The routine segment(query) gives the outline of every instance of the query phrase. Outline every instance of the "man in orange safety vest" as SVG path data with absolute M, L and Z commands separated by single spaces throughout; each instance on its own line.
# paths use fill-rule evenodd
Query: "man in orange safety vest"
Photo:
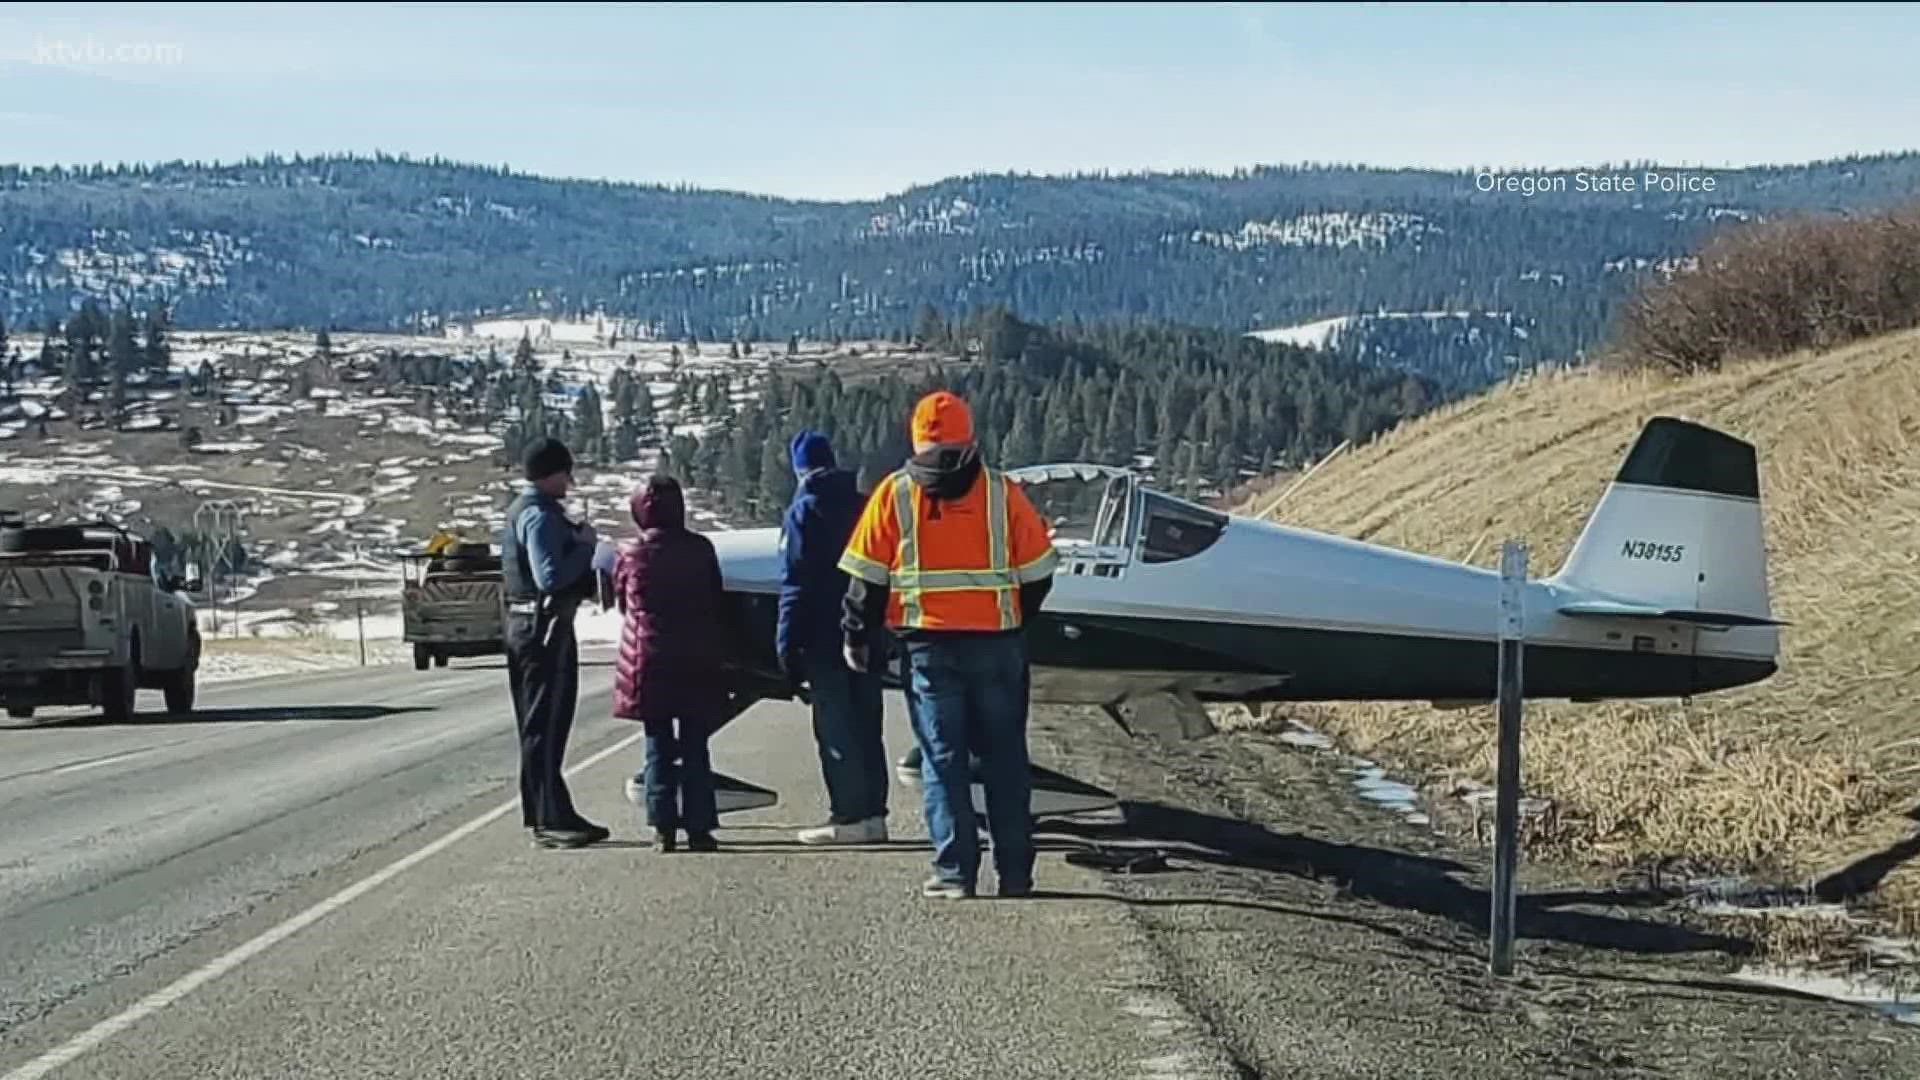
M 911 420 L 913 455 L 904 466 L 877 484 L 838 564 L 850 577 L 842 619 L 848 663 L 867 671 L 869 630 L 883 620 L 905 646 L 908 708 L 921 757 L 925 810 L 934 846 L 933 873 L 921 890 L 928 898 L 970 898 L 976 890 L 980 854 L 968 752 L 978 754 L 999 896 L 1022 896 L 1031 893 L 1034 858 L 1028 749 L 1029 674 L 1024 627 L 1041 608 L 1058 561 L 1044 520 L 1018 486 L 981 462 L 969 407 L 950 391 L 930 393 L 917 404 Z

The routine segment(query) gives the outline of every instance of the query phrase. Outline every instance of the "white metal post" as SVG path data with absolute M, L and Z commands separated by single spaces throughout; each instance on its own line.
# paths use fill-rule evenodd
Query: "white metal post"
M 1522 666 L 1525 630 L 1524 599 L 1529 551 L 1524 543 L 1509 541 L 1502 545 L 1499 633 L 1497 673 L 1498 742 L 1494 880 L 1491 898 L 1491 969 L 1496 976 L 1511 975 L 1516 912 L 1516 872 L 1518 852 L 1518 805 L 1520 786 L 1521 729 L 1524 684 Z

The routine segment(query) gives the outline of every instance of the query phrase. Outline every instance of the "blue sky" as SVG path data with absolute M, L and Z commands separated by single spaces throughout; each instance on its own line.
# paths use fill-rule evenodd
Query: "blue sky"
M 436 154 L 550 175 L 674 182 L 810 197 L 869 198 L 970 171 L 1207 168 L 1303 161 L 1507 168 L 1654 159 L 1677 165 L 1729 165 L 1920 148 L 1920 13 L 1895 7 L 1801 6 L 967 5 L 595 5 L 557 4 L 231 5 L 14 4 L 0 9 L 0 161 L 65 164 L 338 151 Z

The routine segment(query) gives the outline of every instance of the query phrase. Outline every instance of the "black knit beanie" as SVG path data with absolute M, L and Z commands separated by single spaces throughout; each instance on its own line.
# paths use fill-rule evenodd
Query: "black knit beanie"
M 573 466 L 573 458 L 567 447 L 559 440 L 549 437 L 531 446 L 525 454 L 524 463 L 526 480 L 535 482 L 560 473 L 571 473 Z

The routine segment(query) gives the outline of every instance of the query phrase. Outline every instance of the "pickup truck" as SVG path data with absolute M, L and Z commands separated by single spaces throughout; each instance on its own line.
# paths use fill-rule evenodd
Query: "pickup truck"
M 402 597 L 403 639 L 412 645 L 415 670 L 446 666 L 450 658 L 505 654 L 505 641 L 501 559 L 487 543 L 451 544 L 426 553 L 401 556 L 405 573 Z
M 0 526 L 0 702 L 14 719 L 30 718 L 39 706 L 100 706 L 109 722 L 124 722 L 136 715 L 139 689 L 162 690 L 169 714 L 189 713 L 194 705 L 201 646 L 196 609 L 182 593 L 181 580 L 154 572 L 152 546 L 111 523 L 28 526 L 15 523 Z

